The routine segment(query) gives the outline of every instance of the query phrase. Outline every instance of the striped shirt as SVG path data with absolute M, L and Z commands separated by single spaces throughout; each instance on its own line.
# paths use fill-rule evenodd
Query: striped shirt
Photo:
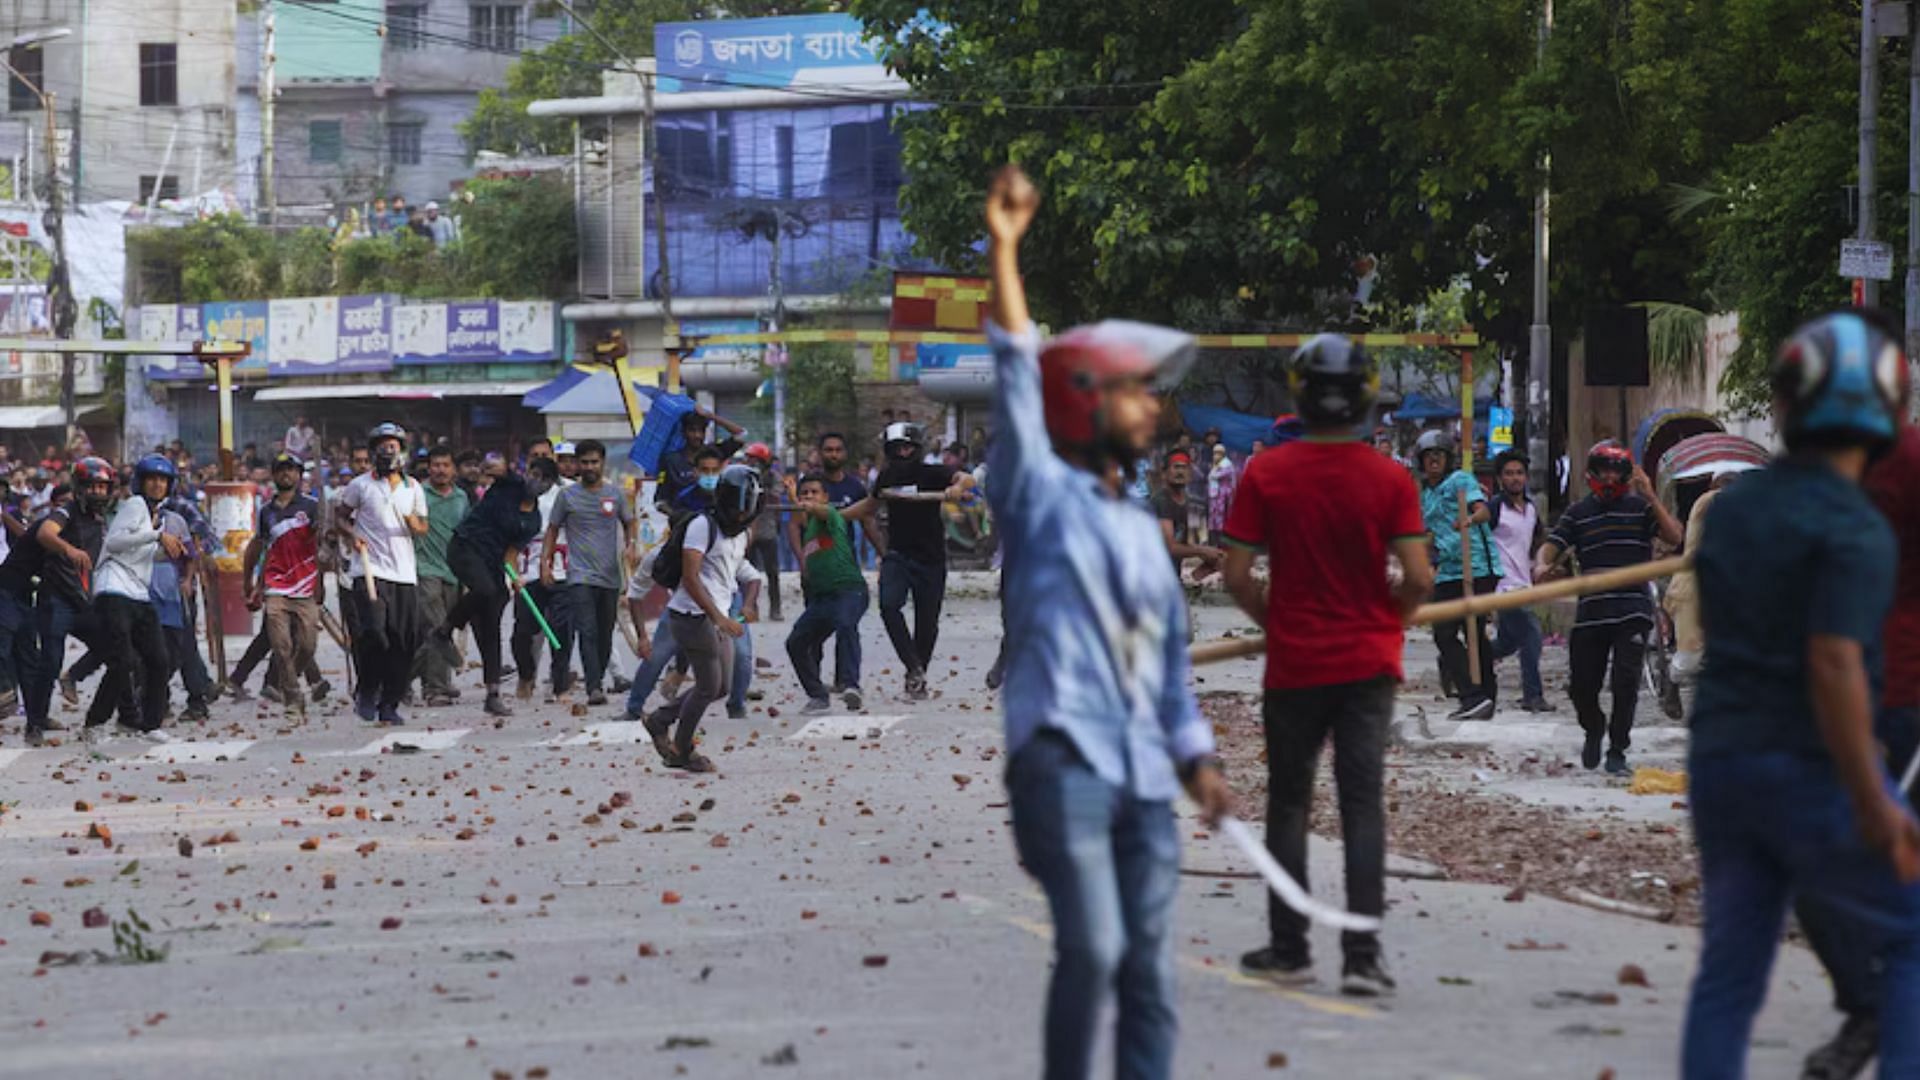
M 1548 541 L 1577 556 L 1582 575 L 1650 562 L 1657 521 L 1651 505 L 1639 495 L 1629 493 L 1620 499 L 1603 501 L 1591 495 L 1568 508 L 1548 535 Z M 1635 620 L 1651 622 L 1652 608 L 1647 586 L 1639 585 L 1592 593 L 1579 600 L 1576 626 L 1606 625 Z

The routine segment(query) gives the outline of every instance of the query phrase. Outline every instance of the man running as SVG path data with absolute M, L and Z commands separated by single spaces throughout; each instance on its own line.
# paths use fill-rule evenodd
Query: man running
M 1493 540 L 1500 556 L 1502 574 L 1497 591 L 1502 593 L 1531 587 L 1534 555 L 1545 539 L 1545 524 L 1528 491 L 1529 458 L 1511 449 L 1498 456 L 1494 464 L 1500 494 L 1490 503 Z M 1553 711 L 1546 701 L 1540 671 L 1542 634 L 1539 622 L 1530 608 L 1512 608 L 1499 613 L 1496 621 L 1497 637 L 1493 650 L 1495 660 L 1518 655 L 1523 693 L 1522 709 L 1536 714 Z
M 1192 353 L 1192 339 L 1164 328 L 1109 322 L 1072 331 L 1042 348 L 1026 304 L 1016 250 L 1038 207 L 1038 194 L 1016 167 L 1008 166 L 993 180 L 986 207 L 992 287 L 990 335 L 997 375 L 990 497 L 1005 553 L 1007 781 L 1018 854 L 1046 892 L 1053 920 L 1055 958 L 1045 1018 L 1045 1075 L 1052 1080 L 1083 1080 L 1091 1070 L 1104 1007 L 1118 991 L 1117 1070 L 1137 1080 L 1171 1077 L 1176 1028 L 1171 910 L 1178 891 L 1178 833 L 1172 803 L 1183 783 L 1210 825 L 1227 813 L 1231 797 L 1213 753 L 1212 733 L 1187 686 L 1184 604 L 1154 518 L 1124 496 L 1126 470 L 1150 446 L 1161 410 L 1151 386 L 1173 380 Z
M 567 556 L 565 541 L 556 541 L 552 560 L 552 585 L 543 581 L 542 570 L 547 549 L 544 530 L 521 549 L 516 569 L 525 589 L 561 643 L 571 641 L 571 623 L 566 598 Z M 557 696 L 560 684 L 559 676 L 569 663 L 560 649 L 552 649 L 525 603 L 516 605 L 510 643 L 517 675 L 516 697 L 523 701 L 532 699 L 537 687 L 539 660 L 543 650 L 549 655 L 550 682 Z M 569 475 L 570 468 L 577 474 L 577 458 L 573 444 L 564 442 L 550 448 L 550 453 L 542 455 L 540 442 L 529 449 L 530 462 L 546 455 L 556 462 L 559 478 L 535 500 L 542 524 L 552 521 L 553 508 L 561 490 L 575 482 Z
M 905 689 L 910 700 L 924 700 L 930 696 L 926 678 L 936 645 L 947 571 L 946 532 L 940 501 L 893 497 L 886 502 L 886 551 L 880 569 L 879 598 L 882 620 L 895 651 L 906 670 Z M 876 494 L 944 492 L 944 501 L 958 501 L 975 483 L 966 471 L 923 461 L 924 436 L 916 423 L 898 421 L 884 429 L 885 466 L 878 481 Z M 903 613 L 910 596 L 913 602 L 914 620 L 910 631 Z
M 418 580 L 417 592 L 423 626 L 431 629 L 449 622 L 449 614 L 460 599 L 461 582 L 449 565 L 448 544 L 472 505 L 468 490 L 456 484 L 456 458 L 449 446 L 435 446 L 428 452 L 428 474 L 424 492 L 429 530 L 413 538 Z M 454 705 L 460 696 L 452 677 L 461 667 L 464 659 L 451 636 L 429 634 L 411 665 L 411 677 L 419 680 L 424 704 L 435 707 Z
M 1268 637 L 1263 710 L 1268 771 L 1267 845 L 1279 863 L 1300 883 L 1307 884 L 1307 834 L 1320 749 L 1331 735 L 1345 860 L 1346 894 L 1351 911 L 1376 918 L 1384 914 L 1385 851 L 1384 755 L 1397 687 L 1403 676 L 1404 622 L 1432 587 L 1425 522 L 1414 486 L 1405 470 L 1374 452 L 1356 433 L 1377 395 L 1379 372 L 1365 348 L 1340 335 L 1322 334 L 1302 345 L 1288 365 L 1288 384 L 1305 425 L 1305 436 L 1249 460 L 1227 523 L 1226 582 L 1240 609 L 1265 626 Z M 1268 945 L 1242 956 L 1243 971 L 1284 985 L 1301 985 L 1314 979 L 1305 918 L 1270 896 Z M 1383 996 L 1393 991 L 1376 933 L 1342 933 L 1342 991 L 1355 996 Z M 1253 576 L 1255 556 L 1268 552 L 1271 580 L 1263 587 Z M 1390 555 L 1401 565 L 1397 584 L 1384 571 Z
M 397 424 L 381 423 L 370 432 L 371 471 L 355 478 L 340 497 L 335 513 L 338 527 L 349 534 L 355 553 L 350 573 L 352 602 L 357 614 L 353 635 L 360 681 L 354 711 L 365 722 L 398 727 L 406 722 L 398 710 L 408 684 L 413 656 L 418 649 L 421 632 L 413 538 L 428 532 L 427 509 L 421 485 L 403 474 L 405 433 Z
M 538 499 L 558 482 L 558 468 L 550 459 L 535 458 L 529 462 L 526 479 L 510 473 L 492 484 L 478 506 L 455 530 L 449 552 L 449 563 L 467 591 L 433 636 L 448 644 L 454 632 L 471 624 L 481 656 L 486 693 L 484 709 L 489 716 L 504 717 L 512 715 L 500 692 L 503 668 L 499 636 L 503 607 L 524 582 L 517 576 L 509 589 L 504 569 L 518 562 L 520 550 L 542 533 Z
M 106 670 L 86 715 L 88 741 L 98 743 L 109 715 L 121 709 L 120 730 L 160 741 L 172 741 L 159 730 L 168 697 L 167 647 L 150 593 L 155 556 L 178 559 L 186 552 L 183 542 L 159 528 L 158 513 L 177 474 L 171 460 L 152 454 L 135 464 L 133 491 L 117 507 L 101 544 L 102 558 L 93 576 L 93 598 Z M 139 675 L 138 724 L 131 727 L 122 705 Z
M 831 711 L 827 688 L 820 680 L 823 645 L 829 634 L 836 639 L 836 657 L 850 654 L 849 662 L 841 663 L 834 681 L 845 690 L 844 705 L 850 712 L 861 710 L 859 624 L 870 603 L 870 594 L 854 553 L 850 522 L 870 519 L 878 505 L 872 500 L 862 500 L 843 512 L 832 505 L 825 481 L 815 474 L 800 481 L 794 498 L 806 523 L 800 547 L 802 589 L 805 606 L 785 645 L 808 700 L 803 712 L 815 714 Z
M 560 491 L 545 529 L 540 581 L 551 589 L 554 583 L 551 554 L 564 527 L 568 560 L 567 602 L 584 669 L 588 704 L 598 706 L 608 701 L 603 687 L 610 659 L 618 605 L 624 584 L 619 566 L 624 551 L 633 549 L 636 542 L 633 510 L 619 489 L 603 480 L 605 449 L 596 439 L 578 443 L 579 482 Z M 569 693 L 569 641 L 563 637 L 561 654 L 554 659 L 555 698 L 563 698 Z
M 249 606 L 264 608 L 264 622 L 275 662 L 268 668 L 277 681 L 280 697 L 290 719 L 305 720 L 305 701 L 299 690 L 299 674 L 313 664 L 320 624 L 320 609 L 325 601 L 325 584 L 318 565 L 319 506 L 315 499 L 299 490 L 304 464 L 295 454 L 284 452 L 276 457 L 271 473 L 276 494 L 261 507 L 254 535 L 243 554 L 243 577 L 249 584 Z M 264 558 L 264 569 L 257 581 L 255 573 Z
M 1574 628 L 1569 635 L 1569 693 L 1585 735 L 1581 763 L 1590 770 L 1600 764 L 1603 737 L 1607 742 L 1605 769 L 1611 775 L 1630 775 L 1625 752 L 1630 747 L 1647 636 L 1653 625 L 1652 601 L 1645 584 L 1586 594 L 1579 600 Z M 1574 553 L 1583 575 L 1650 562 L 1654 537 L 1678 548 L 1684 536 L 1679 522 L 1655 496 L 1651 483 L 1626 450 L 1608 439 L 1590 448 L 1585 473 L 1591 494 L 1567 509 L 1537 552 L 1533 578 L 1546 581 L 1560 573 L 1558 565 L 1563 552 Z M 1599 696 L 1611 665 L 1612 713 L 1602 711 Z
M 1882 1012 L 1897 1021 L 1879 1024 L 1879 1075 L 1920 1077 L 1920 917 L 1920 828 L 1875 745 L 1873 686 L 1880 676 L 1883 634 L 1898 580 L 1896 536 L 1860 485 L 1871 459 L 1893 447 L 1905 415 L 1910 386 L 1898 328 L 1872 313 L 1845 311 L 1814 319 L 1784 344 L 1770 368 L 1775 417 L 1787 454 L 1718 494 L 1694 560 L 1707 641 L 1690 727 L 1689 796 L 1703 884 L 1703 947 L 1687 1010 L 1681 1075 L 1688 1080 L 1742 1077 L 1755 1018 L 1763 1002 L 1789 904 L 1796 896 L 1838 908 L 1871 937 Z
M 1421 474 L 1422 514 L 1431 538 L 1435 575 L 1434 602 L 1452 600 L 1464 596 L 1463 573 L 1470 575 L 1476 596 L 1494 592 L 1501 572 L 1486 525 L 1491 515 L 1479 485 L 1469 474 L 1455 467 L 1452 442 L 1443 431 L 1422 433 L 1415 447 Z M 1447 719 L 1458 721 L 1484 720 L 1494 715 L 1496 690 L 1493 652 L 1487 633 L 1486 618 L 1435 623 L 1432 629 L 1444 677 L 1458 692 L 1461 704 Z M 1472 671 L 1463 632 L 1470 620 L 1477 639 L 1478 673 Z M 1470 552 L 1463 568 L 1461 545 L 1463 525 L 1470 536 Z
M 75 499 L 63 506 L 53 503 L 30 535 L 45 551 L 34 615 L 41 662 L 27 686 L 26 714 L 29 732 L 55 730 L 50 714 L 52 690 L 64 663 L 67 637 L 73 635 L 92 648 L 104 644 L 91 599 L 93 574 L 105 533 L 104 512 L 113 492 L 114 471 L 102 458 L 87 456 L 76 462 L 71 473 Z

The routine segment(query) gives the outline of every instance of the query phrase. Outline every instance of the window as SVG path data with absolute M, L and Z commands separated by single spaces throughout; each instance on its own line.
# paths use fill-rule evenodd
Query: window
M 427 7 L 423 4 L 391 4 L 386 7 L 387 39 L 390 48 L 405 50 L 416 50 L 426 47 L 425 35 Z
M 497 5 L 477 5 L 470 8 L 470 26 L 469 43 L 474 48 L 502 52 L 517 52 L 520 12 L 519 6 Z
M 418 122 L 390 123 L 387 127 L 389 163 L 396 166 L 414 166 L 422 163 L 422 141 L 424 124 Z
M 40 108 L 42 103 L 40 93 L 44 88 L 43 64 L 45 55 L 41 49 L 16 47 L 9 50 L 8 61 L 16 74 L 9 75 L 9 110 L 15 112 L 33 111 Z
M 177 104 L 177 46 L 171 43 L 163 44 L 144 43 L 139 45 L 140 87 L 140 105 L 145 106 L 173 106 Z
M 153 175 L 141 175 L 140 180 L 139 197 L 142 202 L 151 197 L 161 200 L 173 200 L 179 197 L 179 178 L 174 175 L 168 175 L 163 179 Z M 158 190 L 155 194 L 156 181 L 158 185 Z
M 829 166 L 826 187 L 829 196 L 842 199 L 883 199 L 890 202 L 901 186 L 899 140 L 885 117 L 869 121 L 834 124 L 830 131 L 829 148 Z
M 775 129 L 776 141 L 777 192 L 779 198 L 791 200 L 794 196 L 795 166 L 794 157 L 794 128 L 790 126 L 783 126 Z
M 342 154 L 342 126 L 339 120 L 309 121 L 308 130 L 308 159 L 310 163 L 332 164 L 340 162 Z

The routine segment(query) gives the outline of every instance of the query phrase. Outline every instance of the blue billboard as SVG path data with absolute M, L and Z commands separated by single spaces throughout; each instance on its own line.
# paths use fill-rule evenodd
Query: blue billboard
M 876 43 L 859 19 L 847 14 L 812 15 L 656 24 L 655 54 L 663 91 L 782 87 L 813 83 L 837 85 L 885 80 L 888 76 L 876 50 Z

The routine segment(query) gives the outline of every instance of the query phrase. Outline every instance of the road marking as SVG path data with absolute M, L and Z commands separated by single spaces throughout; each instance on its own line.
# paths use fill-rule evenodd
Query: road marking
M 869 716 L 848 714 L 820 716 L 811 720 L 788 738 L 793 741 L 808 738 L 822 739 L 839 738 L 863 738 L 876 729 L 883 734 L 906 718 L 905 716 Z
M 8 766 L 26 754 L 27 750 L 20 748 L 2 748 L 0 752 L 0 770 L 4 770 Z
M 184 742 L 154 746 L 141 756 L 143 760 L 165 763 L 188 763 L 211 762 L 223 759 L 232 760 L 239 758 L 244 751 L 254 744 L 255 740 L 234 740 L 230 741 Z
M 470 733 L 471 729 L 458 728 L 432 731 L 394 731 L 383 735 L 371 743 L 353 750 L 333 752 L 319 756 L 369 756 L 391 751 L 402 745 L 413 747 L 421 751 L 444 751 L 452 748 Z
M 643 724 L 638 722 L 609 721 L 590 724 L 582 731 L 573 735 L 553 738 L 540 744 L 547 746 L 576 746 L 633 744 L 641 742 L 648 738 Z

